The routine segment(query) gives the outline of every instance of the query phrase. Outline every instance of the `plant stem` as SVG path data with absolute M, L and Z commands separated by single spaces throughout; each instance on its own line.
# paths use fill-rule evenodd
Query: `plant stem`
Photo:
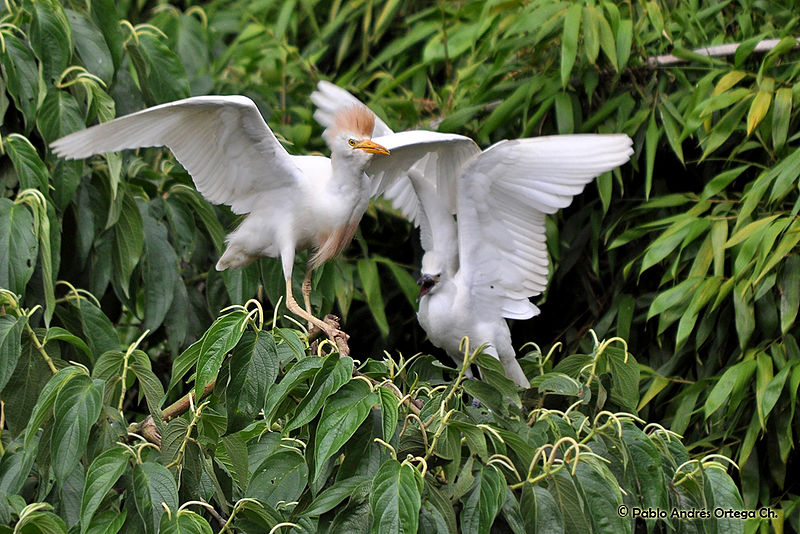
M 33 342 L 34 346 L 44 359 L 53 374 L 57 373 L 57 370 L 51 358 L 47 353 L 44 348 L 44 347 L 40 342 L 34 331 L 26 321 L 25 326 Z

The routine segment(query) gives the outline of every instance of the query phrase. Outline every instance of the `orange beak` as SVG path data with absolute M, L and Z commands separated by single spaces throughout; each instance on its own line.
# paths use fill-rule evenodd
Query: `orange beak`
M 390 151 L 381 145 L 374 142 L 370 140 L 365 140 L 357 143 L 353 148 L 361 149 L 368 153 L 386 155 L 390 155 Z

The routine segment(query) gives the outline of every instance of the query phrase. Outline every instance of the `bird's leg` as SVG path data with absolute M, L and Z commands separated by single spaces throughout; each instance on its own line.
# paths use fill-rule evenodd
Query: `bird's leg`
M 310 314 L 312 314 L 310 298 L 312 269 L 308 268 L 306 271 L 305 277 L 301 287 L 306 311 Z M 309 329 L 313 326 L 309 321 Z
M 345 333 L 328 323 L 316 317 L 308 311 L 301 308 L 294 298 L 292 291 L 292 281 L 289 277 L 286 284 L 286 307 L 293 313 L 304 319 L 321 330 L 336 344 L 341 355 L 349 355 L 349 348 L 347 344 L 347 337 Z

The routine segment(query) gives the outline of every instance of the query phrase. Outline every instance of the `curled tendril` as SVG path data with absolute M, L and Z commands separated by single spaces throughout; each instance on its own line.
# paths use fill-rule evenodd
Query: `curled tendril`
M 494 464 L 498 464 L 504 467 L 510 471 L 514 473 L 518 481 L 523 481 L 519 473 L 514 466 L 512 461 L 507 456 L 500 454 L 493 454 L 487 461 L 487 465 Z
M 284 527 L 288 527 L 300 529 L 301 527 L 298 525 L 294 523 L 288 522 L 284 522 L 276 524 L 271 530 L 270 530 L 268 534 L 275 534 L 280 528 Z
M 380 438 L 374 438 L 373 441 L 383 446 L 389 450 L 391 455 L 393 459 L 396 459 L 397 457 L 396 451 L 392 445 Z
M 244 305 L 245 310 L 249 309 L 250 305 L 254 305 L 253 309 L 248 311 L 247 320 L 252 323 L 256 330 L 260 332 L 262 330 L 264 323 L 264 313 L 261 304 L 258 300 L 254 299 L 249 299 Z M 257 316 L 257 321 L 254 320 Z

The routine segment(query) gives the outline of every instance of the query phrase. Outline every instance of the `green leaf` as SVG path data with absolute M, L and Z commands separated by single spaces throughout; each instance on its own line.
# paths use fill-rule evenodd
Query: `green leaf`
M 327 400 L 317 427 L 314 445 L 314 456 L 315 462 L 312 479 L 316 479 L 321 472 L 322 465 L 347 442 L 366 418 L 371 408 L 378 400 L 365 381 L 353 379 Z
M 87 299 L 81 299 L 76 306 L 79 314 L 84 336 L 95 357 L 96 358 L 106 352 L 111 350 L 118 351 L 121 344 L 117 332 L 108 317 L 91 301 Z
M 161 517 L 159 533 L 162 534 L 213 534 L 213 530 L 207 521 L 201 516 L 189 510 L 184 509 L 173 516 L 165 514 Z
M 32 20 L 29 34 L 31 45 L 36 55 L 42 64 L 43 76 L 46 83 L 58 81 L 62 73 L 69 64 L 73 47 L 72 32 L 63 8 L 60 3 L 50 0 L 38 0 L 29 4 L 32 9 Z
M 92 360 L 92 354 L 88 345 L 81 339 L 65 329 L 58 327 L 50 327 L 47 332 L 41 345 L 45 345 L 51 341 L 64 341 L 81 351 L 87 356 L 87 359 Z
M 571 74 L 577 55 L 578 40 L 583 6 L 580 4 L 573 4 L 567 9 L 564 21 L 561 49 L 561 63 L 560 70 L 562 87 L 567 87 Z
M 795 322 L 800 304 L 800 279 L 797 275 L 800 270 L 800 256 L 796 255 L 790 255 L 785 261 L 783 268 L 783 272 L 779 282 L 780 296 L 780 309 L 781 331 L 784 336 Z
M 136 204 L 131 195 L 126 193 L 122 201 L 122 206 L 118 220 L 113 229 L 114 238 L 112 250 L 112 263 L 114 267 L 114 276 L 118 277 L 119 283 L 125 296 L 129 297 L 130 278 L 142 254 L 144 247 L 144 229 L 142 217 Z
M 0 198 L 0 287 L 4 287 L 18 295 L 25 294 L 25 288 L 33 273 L 38 251 L 37 237 L 34 231 L 34 221 L 32 215 L 24 206 L 15 204 L 8 199 Z
M 130 39 L 126 47 L 137 73 L 140 85 L 147 101 L 151 105 L 178 100 L 190 96 L 190 90 L 183 65 L 175 54 L 164 41 L 148 32 L 141 32 L 138 39 Z
M 15 526 L 14 532 L 18 532 L 26 534 L 67 534 L 67 530 L 66 525 L 62 519 L 49 511 L 29 511 L 29 513 L 22 514 L 20 520 Z M 47 506 L 52 509 L 49 505 Z
M 775 93 L 772 118 L 772 143 L 775 150 L 780 150 L 785 144 L 788 132 L 790 119 L 792 112 L 792 90 L 789 88 L 780 88 Z
M 162 223 L 156 220 L 146 213 L 144 206 L 140 204 L 144 233 L 144 254 L 142 266 L 142 273 L 145 302 L 145 328 L 154 331 L 162 324 L 172 302 L 176 282 L 180 279 L 180 273 L 178 269 L 179 260 L 174 250 L 168 240 L 166 229 Z
M 118 512 L 115 510 L 107 510 L 95 515 L 88 529 L 84 534 L 117 534 L 121 529 L 127 517 L 127 510 L 124 509 Z
M 335 508 L 345 499 L 351 496 L 363 484 L 369 484 L 371 487 L 372 482 L 367 476 L 353 476 L 342 480 L 338 480 L 332 485 L 319 494 L 302 513 L 303 516 L 311 517 L 321 515 Z
M 337 391 L 352 378 L 354 364 L 352 358 L 345 356 L 340 357 L 337 352 L 325 357 L 323 365 L 316 374 L 309 391 L 297 407 L 294 416 L 286 427 L 287 432 L 305 425 L 317 415 L 324 405 L 329 396 Z
M 36 121 L 37 127 L 47 144 L 67 134 L 83 129 L 85 124 L 77 102 L 70 93 L 51 86 L 40 106 Z
M 368 306 L 379 329 L 381 336 L 385 338 L 389 331 L 389 327 L 385 312 L 385 305 L 380 288 L 380 279 L 378 274 L 377 265 L 374 260 L 366 259 L 359 259 L 357 265 L 358 271 Z
M 747 117 L 747 133 L 749 136 L 760 123 L 766 115 L 772 101 L 772 91 L 759 90 L 752 102 Z
M 2 392 L 15 370 L 22 351 L 21 344 L 21 337 L 24 326 L 27 322 L 28 317 L 23 315 L 17 319 L 9 315 L 0 315 L 0 392 Z
M 133 485 L 136 508 L 145 525 L 147 533 L 156 532 L 161 520 L 161 516 L 165 513 L 164 504 L 175 514 L 179 505 L 178 490 L 173 476 L 163 465 L 151 462 L 145 462 L 134 466 Z
M 273 508 L 281 501 L 286 502 L 296 502 L 308 483 L 308 469 L 304 456 L 294 449 L 285 449 L 281 448 L 266 458 L 258 468 L 252 474 L 245 496 L 257 499 Z
M 668 506 L 667 485 L 663 482 L 662 459 L 659 451 L 647 435 L 631 423 L 626 421 L 623 425 L 622 441 L 627 449 L 634 479 L 632 482 L 641 490 L 641 503 L 643 507 L 664 509 Z
M 81 533 L 86 533 L 89 529 L 96 512 L 106 495 L 126 470 L 130 459 L 128 452 L 122 447 L 114 447 L 103 452 L 93 460 L 86 474 L 85 484 L 82 497 L 80 518 L 81 524 Z
M 645 198 L 649 199 L 652 186 L 653 174 L 656 154 L 660 137 L 660 132 L 657 126 L 655 118 L 655 113 L 651 113 L 645 135 Z
M 197 191 L 183 184 L 177 184 L 170 187 L 169 194 L 183 200 L 190 206 L 191 210 L 199 216 L 205 227 L 214 245 L 217 254 L 222 254 L 224 247 L 225 233 L 211 206 L 205 201 Z
M 17 173 L 20 184 L 23 189 L 36 189 L 46 194 L 48 191 L 50 174 L 36 149 L 26 137 L 16 133 L 12 133 L 4 139 L 4 149 L 11 160 Z
M 228 432 L 233 432 L 245 427 L 256 418 L 257 414 L 264 406 L 268 389 L 273 385 L 278 375 L 279 369 L 277 349 L 273 336 L 267 331 L 252 332 L 248 331 L 242 337 L 232 354 L 230 365 L 230 383 L 227 389 Z
M 544 532 L 556 534 L 564 534 L 564 525 L 559 508 L 552 494 L 545 487 L 525 485 L 523 488 L 520 500 L 520 506 L 521 512 L 526 521 L 526 527 L 529 532 Z
M 493 465 L 482 466 L 474 473 L 475 477 L 472 487 L 462 500 L 464 505 L 460 518 L 460 524 L 462 532 L 469 533 L 488 534 L 495 519 L 505 500 L 505 479 L 501 472 Z
M 387 442 L 393 439 L 398 422 L 398 399 L 390 389 L 384 386 L 381 386 L 377 388 L 380 403 L 382 424 L 383 438 Z
M 577 467 L 575 480 L 584 496 L 584 502 L 593 524 L 593 532 L 613 534 L 631 533 L 631 522 L 617 513 L 606 513 L 609 509 L 616 510 L 624 503 L 619 483 L 605 464 L 599 461 L 588 464 L 581 461 Z
M 164 392 L 163 387 L 160 381 L 153 371 L 149 356 L 141 350 L 133 350 L 129 357 L 129 366 L 130 370 L 136 377 L 139 383 L 140 400 L 143 394 L 151 415 L 156 422 L 157 426 L 161 424 L 162 417 L 161 416 L 160 404 L 164 396 Z
M 738 363 L 727 368 L 708 395 L 704 405 L 705 418 L 707 419 L 721 407 L 725 404 L 728 399 L 746 384 L 748 383 L 756 368 L 756 360 L 750 359 Z
M 101 412 L 104 384 L 103 380 L 93 380 L 84 374 L 80 374 L 69 380 L 58 392 L 53 403 L 54 421 L 53 433 L 51 439 L 51 450 L 52 464 L 56 480 L 64 481 L 77 465 L 86 448 L 90 428 L 97 420 Z
M 83 14 L 66 8 L 66 14 L 72 29 L 76 52 L 84 66 L 91 73 L 97 76 L 107 84 L 111 82 L 114 75 L 114 64 L 111 52 L 104 38 L 103 34 L 88 17 Z
M 82 374 L 81 368 L 74 366 L 70 366 L 60 370 L 52 376 L 40 393 L 32 412 L 26 428 L 24 443 L 25 448 L 29 448 L 33 442 L 38 430 L 52 416 L 52 409 L 57 395 L 66 384 L 73 379 Z
M 35 56 L 28 44 L 11 33 L 3 32 L 4 53 L 0 53 L 0 64 L 6 84 L 6 89 L 14 102 L 17 109 L 22 112 L 25 128 L 25 132 L 29 132 L 35 121 L 39 89 L 40 77 Z
M 199 350 L 195 383 L 195 392 L 196 398 L 200 398 L 205 387 L 216 378 L 218 372 L 227 353 L 233 349 L 242 337 L 247 318 L 247 313 L 239 308 L 216 319 L 203 337 Z
M 370 507 L 373 519 L 371 531 L 373 534 L 394 533 L 410 533 L 417 532 L 422 491 L 424 482 L 419 472 L 410 464 L 405 462 L 401 464 L 396 459 L 389 459 L 382 464 L 372 481 L 372 488 L 370 494 Z

